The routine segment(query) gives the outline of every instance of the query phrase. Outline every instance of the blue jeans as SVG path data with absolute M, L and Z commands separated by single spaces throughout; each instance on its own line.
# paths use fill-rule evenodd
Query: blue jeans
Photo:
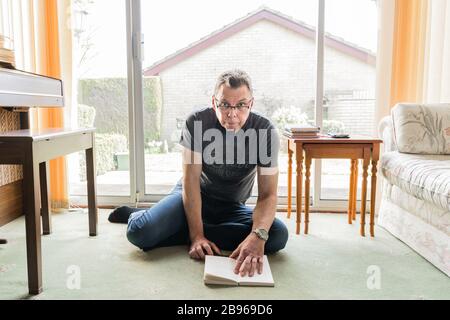
M 132 213 L 128 221 L 127 238 L 134 245 L 146 251 L 159 247 L 185 245 L 190 243 L 188 226 L 182 199 L 182 186 L 179 181 L 169 194 L 151 208 Z M 230 203 L 208 198 L 202 194 L 202 217 L 205 237 L 216 244 L 221 250 L 232 251 L 249 235 L 252 229 L 252 209 L 240 203 Z M 276 217 L 269 231 L 269 238 L 265 245 L 265 253 L 273 253 L 284 248 L 288 239 L 288 231 L 285 225 Z

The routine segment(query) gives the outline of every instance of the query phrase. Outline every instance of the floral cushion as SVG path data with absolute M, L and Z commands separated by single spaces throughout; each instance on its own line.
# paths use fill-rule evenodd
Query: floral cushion
M 397 147 L 400 152 L 418 154 L 450 154 L 450 104 L 427 104 L 423 105 L 415 104 L 397 104 L 392 110 L 391 114 L 394 126 L 394 134 Z
M 440 155 L 418 155 L 401 153 L 396 151 L 392 151 L 383 154 L 381 162 L 381 172 L 390 184 L 395 185 L 407 193 L 419 199 L 430 202 L 439 207 L 446 210 L 450 210 L 450 156 Z

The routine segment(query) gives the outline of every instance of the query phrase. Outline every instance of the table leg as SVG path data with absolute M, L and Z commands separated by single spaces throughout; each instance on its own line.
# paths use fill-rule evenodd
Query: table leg
M 296 234 L 300 233 L 301 214 L 302 206 L 302 197 L 303 169 L 303 149 L 301 145 L 297 144 L 296 149 L 296 165 L 297 169 L 296 182 Z
M 351 224 L 352 224 L 353 212 L 353 204 L 354 184 L 354 172 L 355 164 L 356 160 L 352 159 L 351 160 L 350 176 L 349 191 L 348 210 L 348 223 Z
M 95 158 L 95 151 L 94 147 L 85 150 L 86 156 L 87 183 L 88 194 L 89 226 L 89 232 L 90 236 L 97 236 L 97 229 L 98 219 L 96 197 L 96 181 Z
M 375 214 L 376 194 L 377 173 L 377 161 L 373 159 L 371 164 L 372 166 L 371 187 L 371 195 L 370 222 L 370 234 L 373 238 L 374 236 L 374 226 Z
M 23 167 L 23 200 L 25 216 L 26 232 L 27 262 L 29 293 L 33 295 L 38 294 L 42 292 L 42 268 L 41 245 L 41 226 L 39 190 L 39 164 L 33 161 L 33 152 L 32 147 L 25 151 L 26 157 Z
M 363 172 L 362 192 L 361 201 L 361 213 L 360 211 L 361 219 L 361 228 L 360 232 L 361 236 L 365 236 L 365 218 L 366 208 L 367 188 L 368 168 L 370 160 L 370 149 L 368 148 L 364 148 Z
M 40 180 L 41 209 L 42 223 L 43 235 L 47 235 L 51 234 L 52 228 L 50 210 L 49 191 L 48 176 L 47 174 L 49 166 L 47 165 L 50 164 L 46 161 L 39 164 Z
M 305 226 L 304 233 L 308 235 L 309 220 L 310 192 L 310 169 L 312 160 L 311 157 L 306 154 L 305 167 Z
M 287 218 L 290 218 L 291 216 L 292 204 L 292 161 L 293 153 L 291 149 L 290 148 L 290 140 L 288 139 L 288 187 L 288 197 L 287 202 L 288 200 L 287 207 Z
M 355 220 L 356 220 L 357 203 L 358 185 L 358 172 L 359 160 L 355 160 L 354 175 L 354 181 L 353 186 L 354 184 L 354 189 L 353 200 L 352 198 L 353 203 L 352 208 L 353 208 L 352 215 L 352 219 Z

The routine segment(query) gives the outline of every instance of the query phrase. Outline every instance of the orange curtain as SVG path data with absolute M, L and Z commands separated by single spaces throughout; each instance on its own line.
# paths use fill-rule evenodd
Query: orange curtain
M 61 79 L 61 64 L 59 44 L 57 0 L 39 0 L 35 2 L 36 50 L 36 73 Z M 66 160 L 64 156 L 50 161 L 49 170 L 51 206 L 53 210 L 58 209 L 69 208 L 67 183 Z M 60 128 L 64 127 L 64 117 L 63 109 L 57 108 L 37 108 L 32 111 L 34 120 L 31 124 L 32 129 L 43 128 Z
M 422 102 L 423 96 L 424 74 L 424 59 L 426 47 L 426 39 L 428 15 L 428 0 L 396 0 L 395 6 L 394 27 L 394 43 L 392 65 L 391 87 L 390 102 L 391 107 L 400 102 Z

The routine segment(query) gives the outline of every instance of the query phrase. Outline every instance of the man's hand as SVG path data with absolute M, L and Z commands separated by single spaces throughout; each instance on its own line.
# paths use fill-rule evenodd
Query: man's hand
M 221 252 L 219 248 L 212 242 L 208 240 L 204 237 L 199 237 L 192 241 L 189 252 L 189 256 L 194 259 L 199 259 L 203 260 L 205 257 L 205 255 L 214 255 L 213 251 L 217 253 L 219 255 L 221 255 Z
M 230 256 L 230 258 L 237 258 L 236 266 L 234 270 L 235 274 L 240 273 L 241 276 L 245 276 L 248 274 L 251 278 L 257 270 L 260 275 L 263 269 L 263 261 L 264 249 L 265 241 L 259 238 L 256 234 L 252 232 L 238 247 Z

